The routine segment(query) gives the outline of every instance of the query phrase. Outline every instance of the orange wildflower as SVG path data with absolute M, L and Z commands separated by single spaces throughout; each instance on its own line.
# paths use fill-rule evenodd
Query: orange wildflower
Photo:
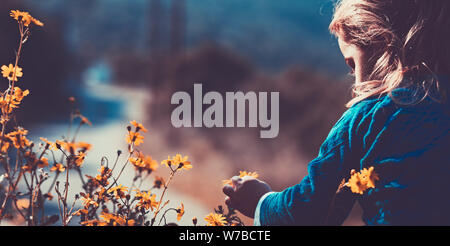
M 133 145 L 138 146 L 142 143 L 143 143 L 144 136 L 143 136 L 138 132 L 129 131 L 129 132 L 126 137 L 126 142 L 129 144 L 135 144 Z
M 33 143 L 27 139 L 26 136 L 28 133 L 28 131 L 24 129 L 19 127 L 18 130 L 11 132 L 6 135 L 12 142 L 14 146 L 14 147 L 18 149 L 27 147 L 31 145 Z
M 184 204 L 182 203 L 181 202 L 181 206 L 177 208 L 177 220 L 180 221 L 185 212 L 184 208 Z
M 83 163 L 85 159 L 86 155 L 86 153 L 82 151 L 79 151 L 77 156 L 75 158 L 75 164 L 77 167 L 81 167 L 81 166 Z
M 11 81 L 17 81 L 18 79 L 19 78 L 23 76 L 22 70 L 23 69 L 17 66 L 15 68 L 13 64 L 9 64 L 9 66 L 3 65 L 1 68 L 3 77 L 4 77 Z
M 375 181 L 379 180 L 378 174 L 374 172 L 374 167 L 370 167 L 369 169 L 364 168 L 361 172 L 356 172 L 355 170 L 351 170 L 351 176 L 349 180 L 345 185 L 345 186 L 350 188 L 353 193 L 361 194 L 362 196 L 367 189 L 371 188 L 375 188 Z
M 373 166 L 369 168 L 370 169 L 365 168 L 362 170 L 361 171 L 361 178 L 363 181 L 363 182 L 367 183 L 367 187 L 370 188 L 375 188 L 375 182 L 379 180 L 379 178 L 378 174 L 374 171 L 374 167 Z
M 2 153 L 6 153 L 8 150 L 10 146 L 10 143 L 8 142 L 3 142 L 3 145 L 1 147 L 1 151 Z
M 25 27 L 27 25 L 28 27 L 32 20 L 30 19 L 32 18 L 30 14 L 28 12 L 24 12 L 17 10 L 11 10 L 10 15 L 12 17 L 20 23 L 23 23 Z
M 98 199 L 101 200 L 105 201 L 108 200 L 106 195 L 105 195 L 107 192 L 106 188 L 102 187 L 101 187 L 100 191 L 96 192 L 97 196 L 98 194 Z
M 102 165 L 100 169 L 97 170 L 101 173 L 98 175 L 97 175 L 95 179 L 101 184 L 104 186 L 108 185 L 109 184 L 108 180 L 111 176 L 112 174 L 112 170 L 107 167 L 103 166 Z
M 113 194 L 117 199 L 122 198 L 126 197 L 125 196 L 125 194 L 128 190 L 128 187 L 122 186 L 124 185 L 120 185 L 109 189 L 108 192 L 109 193 L 113 193 Z
M 92 205 L 92 206 L 97 207 L 99 206 L 97 202 L 90 197 L 90 194 L 86 194 L 82 192 L 79 194 L 81 195 L 81 199 L 85 208 L 87 209 L 88 208 Z
M 4 114 L 8 114 L 11 113 L 14 108 L 18 108 L 23 98 L 29 94 L 28 90 L 23 91 L 18 87 L 14 87 L 12 95 L 8 93 L 8 94 L 5 95 L 0 97 L 0 107 L 2 111 L 3 115 L 2 121 L 10 120 L 9 119 L 6 115 L 6 119 Z
M 143 132 L 147 132 L 148 131 L 142 124 L 138 123 L 134 120 L 129 123 L 132 124 L 134 127 L 135 125 L 136 131 L 137 132 L 139 132 L 141 129 Z
M 53 171 L 51 172 L 56 171 L 58 173 L 64 172 L 65 171 L 65 167 L 64 165 L 60 163 L 57 163 L 53 165 L 54 166 L 50 168 L 50 171 Z
M 137 152 L 136 157 L 130 157 L 129 160 L 133 165 L 139 172 L 148 171 L 146 172 L 150 173 L 158 168 L 158 162 L 152 159 L 151 156 L 146 156 L 141 152 Z
M 187 161 L 188 157 L 188 156 L 181 157 L 183 156 L 179 154 L 175 154 L 177 155 L 172 158 L 173 163 L 171 164 L 176 165 L 178 165 L 178 169 L 184 169 L 188 170 L 192 168 L 191 162 Z
M 31 20 L 35 25 L 40 26 L 44 26 L 44 23 L 37 19 L 33 17 L 31 17 Z
M 14 100 L 18 102 L 21 102 L 25 96 L 28 96 L 30 92 L 28 91 L 30 90 L 26 90 L 24 91 L 18 87 L 14 87 L 13 97 L 13 101 Z
M 37 166 L 40 168 L 47 167 L 49 165 L 48 160 L 46 157 L 42 157 L 39 161 L 38 159 Z
M 118 225 L 123 226 L 133 226 L 135 222 L 134 220 L 127 220 L 121 216 L 119 215 L 115 215 L 110 213 L 102 212 L 100 216 L 99 217 L 103 219 L 106 224 L 116 226 Z
M 82 152 L 89 151 L 92 147 L 92 145 L 88 143 L 84 142 L 80 142 L 76 143 L 74 142 L 70 142 L 58 140 L 57 140 L 54 142 L 56 143 L 51 145 L 56 147 L 54 149 L 55 151 L 58 147 L 59 146 L 63 149 L 73 154 L 78 151 L 78 152 Z M 47 143 L 51 143 L 52 142 L 47 142 L 43 140 L 45 139 L 40 139 Z
M 44 26 L 44 24 L 40 21 L 34 18 L 27 12 L 25 12 L 17 10 L 11 10 L 10 15 L 12 17 L 20 23 L 23 23 L 23 25 L 28 27 L 31 23 L 33 23 L 38 26 Z
M 211 213 L 204 218 L 204 219 L 207 223 L 207 226 L 223 226 L 227 224 L 226 218 L 221 214 Z
M 82 150 L 80 151 L 83 152 L 91 150 L 92 146 L 92 145 L 86 142 L 79 142 L 75 143 L 71 146 L 78 150 Z
M 239 177 L 242 178 L 246 176 L 249 176 L 256 179 L 257 178 L 259 177 L 259 173 L 258 175 L 257 172 L 250 172 L 244 171 L 240 171 L 239 173 Z M 223 185 L 229 185 L 233 186 L 233 184 L 231 180 L 232 179 L 227 179 L 229 180 L 223 180 Z
M 40 137 L 41 142 L 42 140 L 47 146 L 48 144 L 48 148 L 52 150 L 57 150 L 55 143 L 53 143 L 47 140 L 46 138 Z
M 150 191 L 144 192 L 137 190 L 135 197 L 140 200 L 136 206 L 138 208 L 143 208 L 146 210 L 151 209 L 151 211 L 158 206 L 159 202 L 156 201 L 156 195 L 151 193 Z
M 173 164 L 173 162 L 171 158 L 170 157 L 169 155 L 168 158 L 162 161 L 161 160 L 161 164 L 166 166 L 169 167 Z

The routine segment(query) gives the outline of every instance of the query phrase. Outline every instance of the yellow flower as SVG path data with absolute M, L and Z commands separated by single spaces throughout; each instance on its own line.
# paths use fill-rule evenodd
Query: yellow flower
M 91 205 L 95 207 L 98 207 L 99 206 L 97 202 L 93 200 L 90 196 L 90 194 L 86 194 L 81 192 L 80 195 L 81 195 L 81 199 L 83 203 L 83 205 L 86 209 L 90 207 Z
M 102 187 L 101 186 L 100 191 L 96 192 L 97 196 L 99 200 L 102 200 L 106 202 L 108 199 L 109 198 L 105 195 L 107 192 L 106 188 Z
M 44 23 L 33 17 L 31 17 L 31 20 L 35 25 L 40 26 L 44 26 Z
M 92 147 L 92 145 L 86 142 L 79 142 L 75 144 L 75 146 L 78 150 L 79 149 L 83 150 L 83 152 L 85 151 L 89 151 Z
M 184 169 L 188 170 L 192 168 L 192 166 L 190 162 L 188 160 L 187 162 L 188 156 L 181 157 L 183 156 L 179 154 L 175 154 L 177 155 L 172 158 L 172 165 L 178 166 L 178 169 Z
M 102 212 L 100 216 L 99 217 L 103 219 L 106 224 L 116 226 L 118 225 L 123 226 L 133 226 L 135 222 L 134 220 L 127 220 L 121 216 L 119 215 L 115 215 L 110 213 Z
M 101 168 L 97 170 L 101 173 L 100 174 L 96 176 L 95 180 L 100 184 L 104 186 L 108 185 L 109 184 L 108 180 L 111 176 L 112 174 L 112 170 L 109 168 L 105 166 L 101 166 Z
M 204 220 L 207 222 L 207 226 L 222 226 L 226 225 L 227 222 L 225 217 L 221 214 L 211 213 L 205 217 Z
M 6 138 L 3 138 L 3 141 L 2 145 L 0 149 L 1 153 L 5 153 L 9 150 L 10 146 L 10 143 L 5 140 L 8 138 L 4 137 Z
M 146 156 L 141 152 L 137 152 L 136 155 L 136 157 L 130 157 L 129 160 L 133 165 L 139 172 L 147 171 L 149 173 L 156 170 L 157 169 L 159 165 L 158 162 L 152 159 L 151 156 Z
M 369 168 L 370 169 L 365 168 L 362 170 L 361 171 L 361 180 L 366 183 L 368 188 L 375 188 L 375 182 L 379 180 L 379 178 L 378 174 L 374 171 L 374 167 L 373 166 Z
M 17 77 L 18 78 L 23 76 L 22 70 L 23 69 L 17 66 L 15 68 L 13 64 L 9 64 L 9 66 L 3 65 L 1 68 L 3 77 L 4 77 L 11 81 L 17 81 Z
M 128 190 L 128 187 L 122 186 L 124 185 L 120 185 L 109 189 L 108 192 L 109 193 L 113 193 L 114 195 L 117 199 L 122 198 L 126 197 L 125 196 L 125 194 Z
M 84 142 L 79 142 L 77 143 L 73 142 L 69 142 L 58 140 L 55 141 L 55 143 L 52 143 L 45 140 L 47 139 L 41 138 L 41 140 L 47 143 L 50 143 L 52 147 L 51 149 L 54 150 L 58 149 L 58 146 L 74 155 L 76 151 L 77 152 L 85 152 L 91 149 L 92 147 L 92 145 L 88 143 Z
M 240 171 L 239 173 L 239 177 L 242 178 L 246 176 L 249 176 L 255 178 L 255 179 L 259 177 L 259 175 L 255 172 Z M 232 179 L 227 179 L 229 180 L 223 180 L 223 185 L 229 185 L 233 186 L 233 184 L 231 180 Z
M 249 176 L 254 178 L 258 178 L 260 176 L 255 172 L 250 172 L 244 171 L 240 171 L 239 177 L 243 178 L 241 177 Z
M 48 139 L 41 137 L 40 136 L 40 140 L 43 141 L 47 146 L 48 144 L 48 148 L 52 150 L 56 150 L 56 145 L 53 143 L 49 141 L 48 140 Z
M 79 150 L 78 155 L 75 156 L 75 164 L 77 167 L 81 167 L 85 159 L 86 155 L 86 153 L 82 151 L 80 151 Z
M 38 159 L 37 166 L 40 168 L 47 167 L 49 165 L 48 160 L 46 157 L 42 157 L 39 161 Z
M 65 170 L 65 166 L 60 163 L 56 163 L 55 165 L 54 163 L 54 166 L 50 168 L 50 171 L 56 171 L 57 173 L 64 172 Z
M 361 172 L 356 172 L 355 170 L 351 170 L 351 176 L 346 186 L 350 188 L 353 193 L 360 194 L 362 195 L 367 189 L 371 188 L 375 188 L 375 181 L 379 180 L 378 174 L 374 172 L 374 167 L 370 167 L 369 169 L 364 168 Z
M 30 25 L 32 21 L 35 25 L 40 26 L 44 26 L 44 24 L 40 21 L 32 17 L 28 12 L 24 12 L 17 10 L 11 10 L 10 15 L 12 17 L 18 21 L 19 23 L 23 23 L 24 26 L 28 26 Z
M 14 146 L 14 147 L 18 149 L 27 147 L 31 145 L 33 143 L 27 139 L 26 136 L 28 133 L 28 131 L 24 129 L 19 127 L 17 131 L 15 131 L 11 132 L 6 135 L 12 142 Z
M 30 22 L 31 24 L 32 19 L 31 15 L 27 12 L 23 12 L 18 10 L 11 10 L 10 15 L 12 17 L 18 21 L 24 24 L 24 26 L 29 26 Z
M 129 145 L 130 144 L 134 143 L 135 146 L 139 146 L 142 142 L 143 143 L 144 136 L 143 136 L 138 132 L 129 131 L 129 132 L 126 137 L 126 141 Z
M 182 203 L 181 202 L 181 206 L 177 208 L 177 220 L 180 221 L 185 212 L 184 208 L 184 204 Z
M 28 96 L 30 92 L 28 91 L 30 90 L 26 90 L 24 91 L 18 87 L 14 87 L 13 100 L 19 102 L 21 102 L 25 96 Z M 20 74 L 22 74 L 21 72 Z
M 23 91 L 18 87 L 14 87 L 14 89 L 12 95 L 8 93 L 8 94 L 5 95 L 0 97 L 0 107 L 3 114 L 2 119 L 4 122 L 9 119 L 7 115 L 4 115 L 11 113 L 14 108 L 18 108 L 23 98 L 29 94 L 28 90 Z
M 170 156 L 167 156 L 169 157 L 161 162 L 162 165 L 167 165 L 165 166 L 170 167 L 173 163 L 172 158 L 171 160 Z
M 141 129 L 143 132 L 147 132 L 148 131 L 142 124 L 138 123 L 137 122 L 133 120 L 133 121 L 130 122 L 130 125 L 131 123 L 134 127 L 135 125 L 136 131 L 137 132 L 139 132 Z
M 156 201 L 156 196 L 155 194 L 151 194 L 150 191 L 144 192 L 137 190 L 136 192 L 135 198 L 139 199 L 139 201 L 137 205 L 135 206 L 138 208 L 143 208 L 146 210 L 151 209 L 151 211 L 158 206 L 159 202 Z

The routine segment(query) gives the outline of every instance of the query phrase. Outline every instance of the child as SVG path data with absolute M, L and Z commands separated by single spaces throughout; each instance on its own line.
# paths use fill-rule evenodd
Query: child
M 225 186 L 223 191 L 227 195 L 226 204 L 241 211 L 244 215 L 255 218 L 255 225 L 341 225 L 357 200 L 363 209 L 363 221 L 368 225 L 450 225 L 450 116 L 448 94 L 450 67 L 450 0 L 342 0 L 337 3 L 330 30 L 338 38 L 339 46 L 355 77 L 354 97 L 346 106 L 350 107 L 332 129 L 320 149 L 317 157 L 309 163 L 307 176 L 298 184 L 279 192 L 272 192 L 267 184 L 256 179 L 233 177 L 233 186 Z M 352 169 L 359 171 L 373 166 L 379 178 L 374 187 L 361 194 L 355 194 L 348 190 L 337 191 L 343 179 L 348 180 Z

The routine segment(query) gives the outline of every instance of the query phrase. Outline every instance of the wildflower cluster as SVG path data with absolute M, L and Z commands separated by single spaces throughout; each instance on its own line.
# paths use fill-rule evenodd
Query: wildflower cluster
M 51 216 L 38 216 L 39 207 L 47 200 L 52 199 L 52 196 L 43 192 L 41 188 L 42 183 L 49 178 L 48 173 L 43 170 L 49 166 L 49 159 L 45 156 L 49 148 L 41 150 L 39 153 L 34 143 L 27 138 L 29 131 L 17 125 L 9 124 L 14 114 L 14 110 L 18 109 L 25 97 L 30 94 L 29 90 L 24 90 L 16 86 L 23 75 L 23 70 L 19 65 L 22 48 L 30 36 L 32 25 L 43 26 L 43 23 L 30 15 L 29 13 L 13 10 L 10 14 L 17 22 L 20 34 L 20 38 L 18 47 L 14 61 L 6 65 L 1 65 L 1 71 L 2 77 L 6 79 L 8 86 L 6 90 L 0 93 L 0 108 L 1 112 L 0 121 L 1 126 L 0 141 L 0 161 L 3 168 L 4 172 L 0 177 L 2 181 L 6 180 L 6 185 L 0 185 L 2 191 L 0 199 L 0 220 L 6 218 L 12 218 L 14 214 L 18 214 L 30 225 L 38 224 L 38 218 L 41 225 L 45 225 L 55 221 L 55 217 Z M 18 192 L 17 189 L 21 184 L 26 185 L 26 192 Z M 15 212 L 9 212 L 8 208 L 14 208 Z
M 158 176 L 154 178 L 152 187 L 148 189 L 141 188 L 147 177 L 159 168 L 158 162 L 148 155 L 136 148 L 144 142 L 144 134 L 149 131 L 140 123 L 131 120 L 125 140 L 128 144 L 128 152 L 120 171 L 118 166 L 122 151 L 118 151 L 114 162 L 111 166 L 107 157 L 102 158 L 98 172 L 96 176 L 83 175 L 82 170 L 85 159 L 92 147 L 89 143 L 77 141 L 77 136 L 82 126 L 93 124 L 76 109 L 76 101 L 74 97 L 69 98 L 71 109 L 68 132 L 60 139 L 52 141 L 41 137 L 38 146 L 27 138 L 29 131 L 17 125 L 8 126 L 15 109 L 19 108 L 24 98 L 30 94 L 30 90 L 23 90 L 15 85 L 24 74 L 19 62 L 22 48 L 30 36 L 32 26 L 44 26 L 42 22 L 33 17 L 27 12 L 12 9 L 10 16 L 17 21 L 20 34 L 19 46 L 14 63 L 1 66 L 1 74 L 9 83 L 8 88 L 0 94 L 1 123 L 2 129 L 0 137 L 0 159 L 4 172 L 0 177 L 0 219 L 20 218 L 28 225 L 50 225 L 59 221 L 63 225 L 69 225 L 74 217 L 79 217 L 79 225 L 98 226 L 166 225 L 166 215 L 172 210 L 177 216 L 177 221 L 181 220 L 185 212 L 184 204 L 168 209 L 169 201 L 165 201 L 164 197 L 171 181 L 178 171 L 191 169 L 192 165 L 186 156 L 178 154 L 163 161 L 162 164 L 170 168 L 170 174 L 167 181 Z M 69 205 L 69 185 L 72 173 L 78 174 L 82 185 L 81 190 Z M 135 168 L 135 176 L 129 186 L 122 185 L 120 178 L 129 162 Z M 59 215 L 45 216 L 44 203 L 54 199 L 53 191 L 55 194 Z M 44 190 L 43 185 L 47 180 L 53 180 Z M 158 196 L 155 190 L 162 190 Z M 6 180 L 7 185 L 1 185 Z
M 51 225 L 59 221 L 64 226 L 71 224 L 77 217 L 81 226 L 129 226 L 174 225 L 166 221 L 166 214 L 175 213 L 177 221 L 181 220 L 185 213 L 185 207 L 183 203 L 175 207 L 169 207 L 169 201 L 164 198 L 170 184 L 177 172 L 189 170 L 193 167 L 187 156 L 179 154 L 171 156 L 159 163 L 149 155 L 138 149 L 145 139 L 144 134 L 149 131 L 140 123 L 131 120 L 125 138 L 127 149 L 126 158 L 122 158 L 123 152 L 119 150 L 112 164 L 106 156 L 101 159 L 98 174 L 93 176 L 82 173 L 87 154 L 94 148 L 91 144 L 77 140 L 78 133 L 83 126 L 93 125 L 76 107 L 75 97 L 69 97 L 71 108 L 68 130 L 60 139 L 52 140 L 41 137 L 39 143 L 35 144 L 27 138 L 29 131 L 18 125 L 8 125 L 24 99 L 30 94 L 30 90 L 24 90 L 16 86 L 24 74 L 23 70 L 19 65 L 22 48 L 29 38 L 32 26 L 44 26 L 42 22 L 33 17 L 27 12 L 12 9 L 10 16 L 17 21 L 20 34 L 19 45 L 14 63 L 1 66 L 1 74 L 8 82 L 8 88 L 0 94 L 0 124 L 2 129 L 0 136 L 0 161 L 4 171 L 0 178 L 0 222 L 4 219 L 13 219 L 31 226 L 38 225 Z M 205 222 L 210 226 L 243 225 L 235 211 L 231 209 L 227 212 L 220 206 L 204 218 Z M 167 179 L 157 176 L 153 177 L 153 183 L 149 189 L 141 187 L 158 168 L 160 164 L 167 167 L 170 172 Z M 78 176 L 82 186 L 69 204 L 69 189 L 73 174 Z M 135 170 L 134 178 L 126 186 L 120 178 L 125 169 L 130 164 Z M 46 215 L 45 204 L 51 201 L 57 202 L 59 214 Z M 256 173 L 241 171 L 240 176 L 259 177 Z M 198 220 L 194 216 L 192 223 L 197 226 Z M 224 183 L 233 185 L 231 181 L 224 181 Z
M 166 182 L 162 177 L 155 177 L 153 185 L 150 189 L 141 189 L 143 183 L 151 173 L 157 170 L 159 166 L 158 162 L 138 149 L 137 146 L 144 141 L 144 136 L 140 133 L 148 130 L 141 124 L 133 120 L 127 128 L 126 142 L 128 143 L 128 155 L 125 161 L 117 175 L 113 175 L 117 169 L 117 165 L 122 152 L 118 151 L 114 163 L 111 167 L 107 158 L 105 156 L 99 170 L 99 174 L 94 177 L 85 174 L 87 180 L 84 184 L 83 188 L 86 192 L 81 192 L 77 198 L 81 197 L 83 207 L 68 215 L 69 217 L 76 216 L 80 216 L 80 225 L 93 226 L 122 226 L 145 225 L 149 226 L 154 225 L 167 225 L 166 216 L 168 212 L 172 211 L 177 214 L 177 221 L 181 220 L 185 212 L 183 203 L 176 208 L 167 208 L 169 201 L 165 201 L 164 197 L 171 181 L 177 172 L 182 169 L 188 169 L 193 168 L 187 156 L 183 157 L 179 154 L 161 162 L 170 168 L 170 174 Z M 120 178 L 128 163 L 131 163 L 135 170 L 135 175 L 130 186 L 126 186 L 120 183 Z M 154 190 L 162 189 L 161 195 L 158 197 Z M 172 168 L 172 163 L 177 166 Z

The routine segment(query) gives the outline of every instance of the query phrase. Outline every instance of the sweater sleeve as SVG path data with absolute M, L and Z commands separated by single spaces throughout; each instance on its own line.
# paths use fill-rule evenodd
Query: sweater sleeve
M 364 111 L 368 108 L 360 104 L 347 110 L 339 120 L 333 127 L 320 148 L 318 156 L 308 164 L 308 173 L 299 183 L 280 192 L 272 193 L 264 197 L 260 202 L 258 208 L 258 218 L 260 225 L 308 225 L 341 224 L 348 215 L 353 205 L 355 200 L 352 195 L 345 195 L 336 199 L 336 192 L 341 181 L 348 176 L 350 170 L 357 167 L 359 162 L 357 148 L 351 146 L 358 146 L 359 138 L 355 136 L 355 131 L 354 126 L 358 125 L 364 116 Z M 330 206 L 333 201 L 334 206 Z M 336 200 L 340 202 L 335 203 Z

